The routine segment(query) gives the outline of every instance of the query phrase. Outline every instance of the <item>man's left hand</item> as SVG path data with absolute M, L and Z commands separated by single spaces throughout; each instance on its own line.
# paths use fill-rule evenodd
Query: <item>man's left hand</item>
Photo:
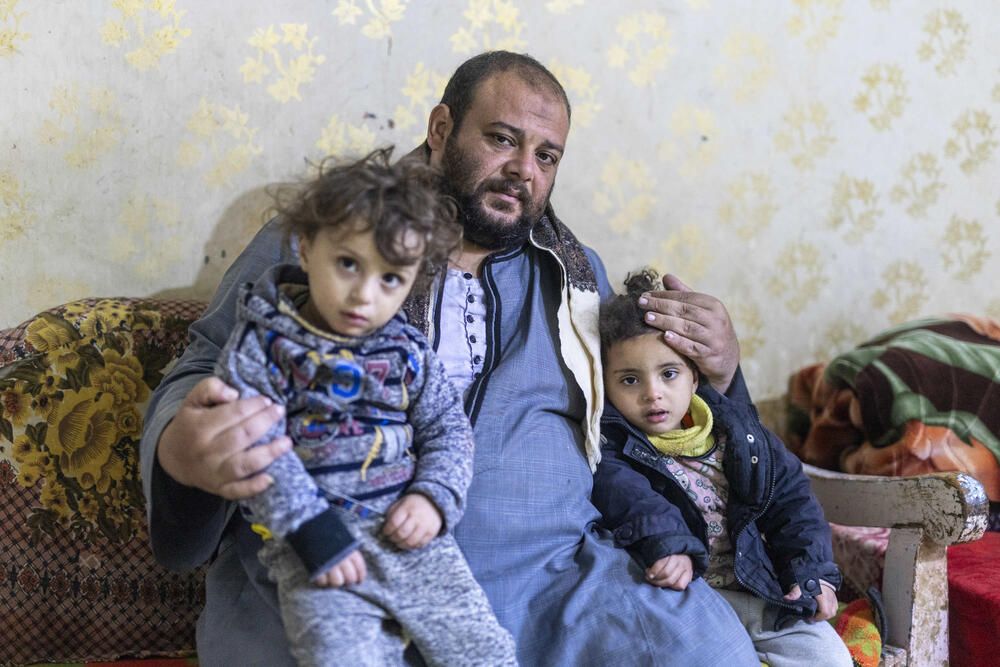
M 695 292 L 672 274 L 666 274 L 662 278 L 665 290 L 651 292 L 640 299 L 640 306 L 647 308 L 646 323 L 665 331 L 664 339 L 673 349 L 691 359 L 708 379 L 713 387 L 722 394 L 728 389 L 739 363 L 739 346 L 733 326 L 727 310 L 721 301 L 709 295 Z

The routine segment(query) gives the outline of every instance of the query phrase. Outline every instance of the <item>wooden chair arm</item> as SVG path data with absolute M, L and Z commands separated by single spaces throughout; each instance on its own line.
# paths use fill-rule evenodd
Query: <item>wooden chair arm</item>
M 944 546 L 978 540 L 987 527 L 988 501 L 982 486 L 976 479 L 962 472 L 936 473 L 910 477 L 891 477 L 847 474 L 802 464 L 811 481 L 812 489 L 824 508 L 827 520 L 843 525 L 896 528 L 920 525 L 928 536 L 937 543 Z
M 890 477 L 844 474 L 804 464 L 805 471 L 829 521 L 848 526 L 888 527 L 890 532 L 883 571 L 882 595 L 887 617 L 888 635 L 883 639 L 888 649 L 883 652 L 883 664 L 940 665 L 948 663 L 948 616 L 947 545 L 979 540 L 987 526 L 988 500 L 980 483 L 968 474 L 958 472 L 936 473 L 910 477 Z

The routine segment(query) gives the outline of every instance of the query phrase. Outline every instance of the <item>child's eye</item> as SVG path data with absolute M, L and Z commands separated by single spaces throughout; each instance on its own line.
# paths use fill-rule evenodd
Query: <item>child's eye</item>
M 663 372 L 662 376 L 666 379 L 672 379 L 678 376 L 679 372 L 675 369 L 668 369 Z
M 383 283 L 388 287 L 397 287 L 402 283 L 402 279 L 399 275 L 391 273 L 386 273 L 382 278 Z
M 626 376 L 621 379 L 621 383 L 627 386 L 631 386 L 637 384 L 638 380 L 635 376 Z
M 337 262 L 340 267 L 348 271 L 354 271 L 357 267 L 357 263 L 355 259 L 348 257 L 345 256 L 337 258 Z

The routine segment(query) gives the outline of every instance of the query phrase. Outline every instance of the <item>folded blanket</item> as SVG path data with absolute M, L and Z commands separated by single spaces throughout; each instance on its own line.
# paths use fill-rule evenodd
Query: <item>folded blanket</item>
M 884 332 L 855 349 L 840 355 L 827 364 L 818 364 L 801 369 L 791 378 L 789 390 L 789 447 L 807 463 L 851 473 L 897 476 L 956 470 L 969 473 L 982 483 L 990 500 L 1000 499 L 1000 320 L 956 314 L 947 318 L 919 320 Z

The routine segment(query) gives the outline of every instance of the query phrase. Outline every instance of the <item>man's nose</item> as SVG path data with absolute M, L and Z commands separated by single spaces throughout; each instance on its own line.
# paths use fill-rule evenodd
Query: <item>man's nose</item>
M 534 161 L 534 155 L 532 151 L 526 147 L 519 147 L 504 165 L 504 176 L 525 182 L 533 180 L 535 166 Z

